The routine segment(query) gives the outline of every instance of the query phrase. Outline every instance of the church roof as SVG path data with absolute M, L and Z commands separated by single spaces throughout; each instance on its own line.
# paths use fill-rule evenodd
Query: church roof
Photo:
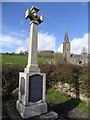
M 66 29 L 64 39 L 64 41 L 68 42 L 67 41 L 69 42 L 68 33 Z
M 90 58 L 90 54 L 86 55 L 88 54 L 83 55 L 79 54 L 71 54 L 71 57 L 74 58 Z

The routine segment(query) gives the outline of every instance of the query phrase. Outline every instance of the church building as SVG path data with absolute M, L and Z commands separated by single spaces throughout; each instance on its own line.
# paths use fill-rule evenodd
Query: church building
M 63 53 L 64 61 L 66 62 L 70 62 L 71 60 L 71 53 L 70 44 L 68 36 L 68 32 L 66 30 L 65 33 L 63 45 Z
M 84 54 L 71 54 L 71 45 L 69 39 L 67 30 L 66 29 L 65 33 L 63 45 L 63 53 L 64 61 L 68 63 L 76 64 L 77 65 L 81 65 L 88 64 L 88 62 L 90 59 L 90 55 L 86 54 L 88 53 Z

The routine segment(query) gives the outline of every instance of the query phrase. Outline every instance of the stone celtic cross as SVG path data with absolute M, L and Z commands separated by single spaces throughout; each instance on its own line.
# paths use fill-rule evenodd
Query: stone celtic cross
M 18 99 L 16 103 L 16 108 L 19 113 L 20 114 L 22 118 L 29 118 L 46 114 L 46 119 L 48 114 L 48 110 L 47 103 L 45 101 L 46 85 L 46 73 L 42 73 L 41 74 L 40 69 L 37 64 L 37 51 L 38 35 L 38 25 L 43 22 L 43 15 L 39 16 L 38 17 L 38 13 L 39 9 L 33 6 L 30 11 L 30 9 L 27 9 L 26 11 L 25 18 L 27 19 L 28 17 L 31 21 L 30 26 L 30 37 L 28 57 L 28 63 L 25 69 L 24 68 L 24 72 L 19 72 L 19 95 Z M 49 113 L 51 118 L 55 117 L 54 116 L 53 114 Z M 57 114 L 56 113 L 55 118 L 57 118 Z
M 39 24 L 43 22 L 44 15 L 38 16 L 38 14 L 39 8 L 37 8 L 33 6 L 30 11 L 30 9 L 27 9 L 25 16 L 26 20 L 28 18 L 30 18 L 31 21 L 37 21 L 38 23 Z
M 44 16 L 44 15 L 39 16 L 38 14 L 39 8 L 37 8 L 33 6 L 31 9 L 27 9 L 26 12 L 25 16 L 26 20 L 28 17 L 31 21 L 30 26 L 30 40 L 29 47 L 28 60 L 28 64 L 25 70 L 25 71 L 30 72 L 30 71 L 34 71 L 38 72 L 39 70 L 37 63 L 37 50 L 38 36 L 38 25 L 43 22 Z

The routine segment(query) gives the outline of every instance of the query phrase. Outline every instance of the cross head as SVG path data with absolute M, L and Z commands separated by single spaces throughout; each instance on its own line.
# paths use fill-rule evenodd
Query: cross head
M 44 15 L 39 16 L 38 14 L 39 8 L 37 8 L 33 6 L 31 9 L 27 9 L 25 15 L 26 20 L 28 18 L 32 21 L 37 21 L 39 24 L 43 22 L 44 16 Z

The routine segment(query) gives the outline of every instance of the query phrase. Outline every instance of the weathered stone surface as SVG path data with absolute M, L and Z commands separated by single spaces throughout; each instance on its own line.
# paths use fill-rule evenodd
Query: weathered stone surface
M 30 39 L 29 44 L 30 42 L 29 47 L 28 62 L 28 64 L 25 70 L 27 72 L 33 71 L 33 67 L 34 69 L 34 70 L 38 72 L 39 71 L 37 63 L 37 50 L 38 36 L 38 25 L 42 22 L 43 22 L 44 15 L 43 17 L 43 15 L 39 16 L 38 13 L 39 9 L 33 6 L 30 11 L 30 9 L 27 9 L 25 17 L 27 19 L 28 17 L 31 21 L 30 26 Z
M 29 73 L 21 72 L 19 75 L 19 98 L 18 98 L 21 103 L 22 101 L 23 105 L 27 106 L 32 104 L 31 103 L 35 102 L 35 103 L 42 100 L 43 101 L 45 102 L 45 98 L 46 86 L 46 74 L 44 73 L 36 73 L 32 72 L 34 73 Z M 25 94 L 22 95 L 20 91 L 20 87 L 21 79 L 23 76 L 25 79 Z M 38 80 L 37 78 L 38 76 Z M 38 95 L 39 94 L 41 95 Z
M 40 73 L 40 70 L 37 64 L 37 51 L 38 35 L 38 26 L 42 21 L 43 23 L 43 15 L 39 16 L 38 13 L 39 9 L 33 6 L 31 9 L 27 9 L 25 17 L 27 19 L 28 17 L 31 21 L 30 26 L 30 37 L 29 46 L 28 59 L 28 63 L 25 69 L 24 68 L 24 72 L 20 72 L 19 75 L 19 97 L 17 101 L 16 107 L 18 111 L 22 117 L 23 118 L 27 118 L 40 115 L 47 112 L 47 104 L 45 102 L 45 97 L 46 81 L 46 74 L 44 73 Z
M 78 97 L 77 96 L 76 93 L 77 92 L 74 87 L 73 89 L 68 83 L 63 83 L 63 84 L 59 82 L 55 87 L 55 89 L 61 91 L 63 94 L 68 95 L 74 98 Z M 81 99 L 81 100 L 86 102 L 87 104 L 88 100 L 88 99 L 84 94 L 80 93 L 79 94 L 79 99 Z
M 23 118 L 27 118 L 40 115 L 47 112 L 47 104 L 45 103 L 37 103 L 29 106 L 25 106 L 21 103 L 18 101 L 17 100 L 17 104 L 16 107 L 18 111 L 22 117 Z
M 69 90 L 70 88 L 69 84 L 68 83 L 64 83 L 63 86 L 64 87 Z
M 71 56 L 69 55 L 71 55 L 70 50 L 70 44 L 68 36 L 68 32 L 66 31 L 65 30 L 65 35 L 63 45 L 63 54 L 65 62 L 69 62 L 69 64 L 71 60 Z
M 17 110 L 16 111 L 15 105 L 15 101 L 9 101 L 7 108 L 7 110 L 8 116 L 10 120 L 26 120 L 25 118 L 22 118 Z M 58 117 L 58 114 L 53 111 L 48 111 L 48 112 L 41 115 L 35 117 L 31 117 L 27 119 L 28 120 L 51 120 L 49 119 L 53 120 L 56 120 Z M 62 115 L 61 117 L 60 115 L 60 120 L 66 120 L 64 119 L 63 119 Z M 3 120 L 4 120 L 4 119 L 3 118 Z M 62 119 L 61 119 L 61 118 L 62 118 Z M 59 120 L 59 119 L 58 119 L 58 120 Z
M 27 65 L 25 69 L 24 67 L 24 72 L 28 73 L 32 72 L 36 72 L 40 73 L 40 68 L 38 68 L 38 65 Z
M 39 118 L 43 120 L 44 119 L 51 120 L 49 119 L 54 120 L 58 118 L 58 114 L 53 111 L 51 111 L 47 113 L 40 116 Z
M 88 119 L 88 114 L 81 111 L 80 109 L 74 108 L 73 110 L 68 113 L 67 118 L 68 118 L 75 119 L 73 118 L 78 119 Z
M 21 95 L 24 95 L 25 93 L 25 78 L 23 77 L 21 77 L 20 88 Z

